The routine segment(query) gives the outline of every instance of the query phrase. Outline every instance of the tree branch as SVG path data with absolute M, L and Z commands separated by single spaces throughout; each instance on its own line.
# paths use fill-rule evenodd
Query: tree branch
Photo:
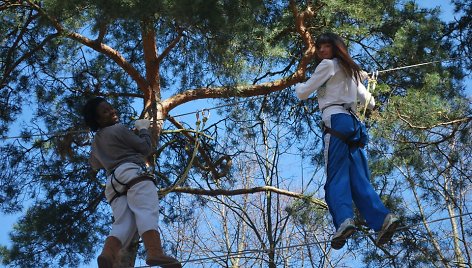
M 400 120 L 407 124 L 409 127 L 413 129 L 426 130 L 432 129 L 437 127 L 441 127 L 458 124 L 468 122 L 472 120 L 472 117 L 466 117 L 453 120 L 447 122 L 443 122 L 439 123 L 429 126 L 423 126 L 415 125 L 409 121 L 397 110 L 397 114 Z
M 294 0 L 290 0 L 290 8 L 295 18 L 295 25 L 297 33 L 300 35 L 305 46 L 305 50 L 295 73 L 296 76 L 304 77 L 305 75 L 306 68 L 309 62 L 314 58 L 316 51 L 315 43 L 313 38 L 306 25 L 306 20 L 310 18 L 314 18 L 319 10 L 325 5 L 319 4 L 316 8 L 316 12 L 310 3 L 307 4 L 307 8 L 302 12 L 298 12 L 296 5 Z
M 177 35 L 158 57 L 157 60 L 158 63 L 160 63 L 163 59 L 165 57 L 169 54 L 172 49 L 176 46 L 183 36 L 183 30 L 181 27 L 177 26 Z
M 21 29 L 21 31 L 18 35 L 14 43 L 9 50 L 5 58 L 6 64 L 0 84 L 1 85 L 5 84 L 6 79 L 13 70 L 20 64 L 24 61 L 32 56 L 36 52 L 43 48 L 46 44 L 55 38 L 59 36 L 59 33 L 56 33 L 48 35 L 35 47 L 26 53 L 22 55 L 19 59 L 12 63 L 9 63 L 10 59 L 14 53 L 14 49 L 21 40 L 23 36 L 26 31 L 27 27 L 33 20 L 38 17 L 31 14 Z
M 22 2 L 16 1 L 5 1 L 5 4 L 0 5 L 0 11 L 3 11 L 11 8 L 23 6 L 21 3 Z
M 173 192 L 178 193 L 183 193 L 199 195 L 213 196 L 217 196 L 221 195 L 230 196 L 246 194 L 261 192 L 271 192 L 288 196 L 301 199 L 306 199 L 317 206 L 320 209 L 327 210 L 327 204 L 323 200 L 307 196 L 302 194 L 289 191 L 281 189 L 271 186 L 262 186 L 260 187 L 255 187 L 251 188 L 230 190 L 220 189 L 209 190 L 207 189 L 200 189 L 185 187 L 178 187 L 173 190 Z M 163 189 L 158 191 L 159 193 L 167 191 Z
M 95 42 L 100 43 L 102 43 L 104 38 L 107 31 L 108 26 L 108 22 L 106 21 L 100 21 L 99 26 L 99 30 L 97 38 L 95 41 Z
M 212 98 L 246 97 L 262 95 L 266 95 L 270 93 L 282 90 L 304 80 L 305 78 L 305 74 L 308 64 L 314 59 L 316 50 L 314 40 L 306 26 L 306 20 L 316 16 L 316 12 L 324 6 L 322 4 L 318 5 L 315 10 L 310 3 L 303 12 L 298 12 L 295 2 L 290 0 L 290 6 L 295 19 L 296 30 L 300 35 L 305 46 L 305 49 L 302 57 L 294 73 L 287 77 L 278 80 L 250 86 L 251 85 L 245 85 L 230 87 L 203 88 L 191 90 L 187 90 L 181 93 L 175 95 L 162 102 L 162 105 L 167 112 L 180 105 L 187 102 L 199 99 Z
M 187 90 L 181 93 L 175 95 L 163 101 L 162 104 L 167 112 L 184 103 L 199 99 L 214 98 L 246 97 L 263 95 L 282 90 L 290 86 L 302 81 L 303 78 L 292 75 L 289 77 L 275 81 L 252 86 L 248 85 L 243 86 L 227 87 L 203 88 L 191 90 Z
M 229 172 L 229 167 L 231 166 L 232 162 L 230 157 L 228 156 L 224 156 L 214 163 L 213 162 L 210 157 L 207 153 L 203 146 L 199 146 L 198 150 L 200 155 L 204 160 L 207 164 L 208 166 L 205 167 L 199 163 L 197 164 L 196 162 L 196 165 L 204 170 L 209 170 L 212 175 L 212 176 L 215 181 L 224 176 Z M 184 126 L 172 117 L 168 117 L 169 121 L 180 130 L 185 130 Z M 226 166 L 222 173 L 217 171 L 216 165 L 225 159 L 227 160 Z M 191 135 L 186 131 L 184 131 L 183 134 L 192 144 L 195 143 L 195 137 Z M 198 158 L 197 161 L 198 163 Z
M 119 52 L 105 44 L 88 38 L 77 33 L 66 30 L 57 20 L 52 17 L 44 10 L 34 2 L 27 0 L 28 3 L 43 16 L 49 20 L 52 24 L 55 29 L 64 36 L 68 38 L 72 39 L 103 54 L 107 56 L 120 66 L 124 71 L 130 75 L 132 79 L 136 82 L 139 88 L 143 90 L 148 86 L 147 82 L 140 74 Z

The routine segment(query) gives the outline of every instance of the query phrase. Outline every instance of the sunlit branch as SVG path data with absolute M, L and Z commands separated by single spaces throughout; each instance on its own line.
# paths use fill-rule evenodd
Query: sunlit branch
M 307 196 L 302 194 L 281 189 L 271 186 L 262 186 L 260 187 L 256 187 L 244 189 L 224 190 L 226 189 L 215 189 L 211 190 L 205 189 L 200 189 L 184 187 L 178 187 L 173 190 L 173 192 L 178 193 L 183 193 L 199 195 L 214 196 L 224 195 L 225 196 L 231 196 L 247 194 L 255 193 L 260 192 L 271 192 L 288 196 L 301 199 L 305 199 L 309 201 L 315 205 L 320 209 L 327 210 L 327 206 L 325 202 L 320 199 L 315 198 Z M 165 192 L 165 189 L 160 190 Z

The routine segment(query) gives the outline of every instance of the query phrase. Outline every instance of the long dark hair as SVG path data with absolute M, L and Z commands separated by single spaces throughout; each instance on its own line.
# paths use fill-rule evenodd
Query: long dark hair
M 361 81 L 360 76 L 361 69 L 353 60 L 349 54 L 347 47 L 341 37 L 333 33 L 330 32 L 321 34 L 315 41 L 315 46 L 317 50 L 320 48 L 321 44 L 324 44 L 328 43 L 332 45 L 333 51 L 333 56 L 339 59 L 342 67 L 345 72 L 351 77 L 357 81 Z

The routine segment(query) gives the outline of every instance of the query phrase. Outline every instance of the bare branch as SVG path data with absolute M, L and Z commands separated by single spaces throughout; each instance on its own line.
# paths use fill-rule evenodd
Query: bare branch
M 302 194 L 281 189 L 271 186 L 262 186 L 258 187 L 243 189 L 237 189 L 233 190 L 217 189 L 212 190 L 191 188 L 185 187 L 178 187 L 173 190 L 173 192 L 180 193 L 185 193 L 198 195 L 215 196 L 223 195 L 228 196 L 232 196 L 246 194 L 261 192 L 271 192 L 288 196 L 301 199 L 306 199 L 317 206 L 320 209 L 327 210 L 327 204 L 323 200 L 307 196 Z M 160 192 L 166 192 L 166 188 L 158 191 Z
M 183 30 L 181 27 L 177 26 L 177 35 L 172 41 L 157 58 L 157 62 L 160 63 L 163 59 L 165 57 L 169 54 L 172 49 L 176 46 L 183 36 Z
M 208 165 L 204 167 L 202 164 L 198 163 L 196 165 L 205 170 L 209 170 L 211 173 L 214 180 L 217 180 L 227 174 L 232 163 L 230 156 L 224 156 L 218 160 L 214 164 L 210 157 L 202 145 L 198 149 L 200 156 L 204 159 L 207 164 Z M 172 117 L 170 117 L 169 120 L 171 123 L 179 129 L 184 130 L 184 126 Z M 228 161 L 227 162 L 223 171 L 219 173 L 215 166 L 222 162 L 224 160 Z M 189 141 L 190 143 L 195 144 L 195 138 L 186 131 L 183 132 L 183 134 Z
M 415 125 L 409 121 L 402 115 L 397 110 L 397 114 L 400 120 L 407 124 L 410 128 L 422 130 L 427 130 L 432 129 L 438 127 L 443 127 L 451 125 L 455 125 L 457 124 L 464 123 L 468 122 L 472 120 L 472 117 L 466 117 L 453 120 L 447 122 L 443 122 L 439 123 L 429 126 L 423 126 Z

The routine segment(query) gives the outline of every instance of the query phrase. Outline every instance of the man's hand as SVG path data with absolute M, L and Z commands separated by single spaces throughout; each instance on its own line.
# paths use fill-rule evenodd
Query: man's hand
M 139 119 L 135 121 L 135 128 L 138 130 L 144 129 L 148 129 L 150 125 L 150 120 L 146 119 Z

